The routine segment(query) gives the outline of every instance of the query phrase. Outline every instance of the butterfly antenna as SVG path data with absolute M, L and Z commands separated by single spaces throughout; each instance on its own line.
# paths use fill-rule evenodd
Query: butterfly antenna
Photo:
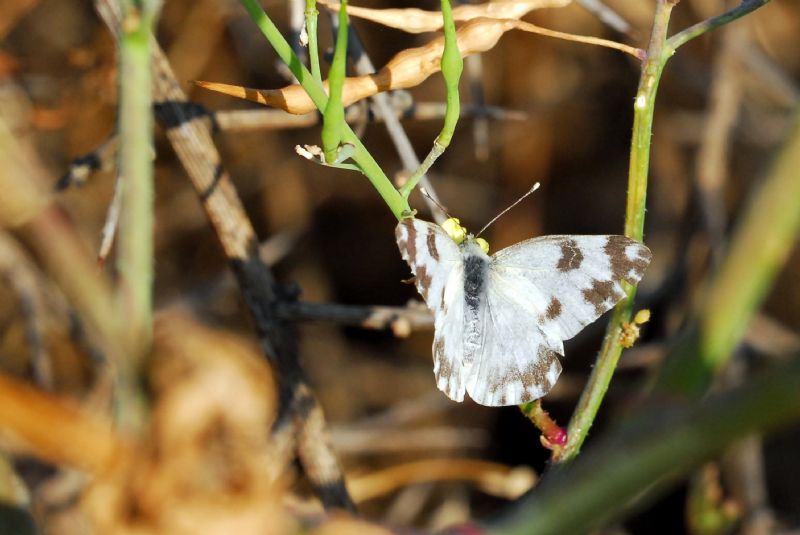
M 422 194 L 438 207 L 448 218 L 452 217 L 444 206 L 435 198 L 423 187 L 420 187 L 419 190 Z
M 540 187 L 540 183 L 536 182 L 531 188 L 530 190 L 523 195 L 512 204 L 506 208 L 485 225 L 475 236 L 477 238 L 490 226 L 497 220 L 525 199 L 534 192 Z

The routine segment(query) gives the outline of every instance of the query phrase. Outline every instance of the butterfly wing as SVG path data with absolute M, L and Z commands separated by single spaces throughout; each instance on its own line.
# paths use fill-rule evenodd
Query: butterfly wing
M 493 256 L 490 269 L 509 286 L 517 287 L 518 291 L 534 297 L 527 308 L 537 315 L 537 322 L 543 331 L 562 340 L 569 339 L 625 297 L 620 281 L 636 284 L 642 277 L 651 259 L 651 252 L 646 246 L 627 237 L 615 235 L 580 236 L 574 235 L 554 235 L 523 241 L 500 251 Z
M 495 254 L 490 262 L 483 314 L 484 333 L 478 361 L 470 372 L 467 384 L 468 394 L 479 403 L 487 405 L 506 405 L 517 404 L 541 397 L 551 389 L 561 371 L 556 355 L 563 354 L 562 340 L 571 338 L 589 323 L 611 308 L 625 296 L 619 280 L 634 284 L 640 280 L 651 258 L 649 248 L 624 236 L 546 236 L 521 242 Z
M 462 364 L 463 348 L 463 304 L 464 300 L 463 263 L 460 249 L 440 226 L 417 219 L 405 219 L 396 226 L 396 238 L 402 257 L 409 265 L 415 277 L 415 285 L 435 317 L 435 331 L 433 347 L 434 371 L 438 388 L 455 401 L 463 401 L 465 390 L 465 378 Z
M 531 313 L 530 308 L 525 301 L 530 296 L 520 289 L 513 286 L 513 281 L 505 280 L 490 269 L 488 274 L 485 298 L 480 312 L 482 329 L 481 345 L 467 380 L 467 391 L 472 399 L 483 405 L 492 406 L 515 405 L 543 397 L 554 385 L 562 370 L 556 355 L 564 352 L 561 340 L 548 335 L 536 322 L 537 316 Z

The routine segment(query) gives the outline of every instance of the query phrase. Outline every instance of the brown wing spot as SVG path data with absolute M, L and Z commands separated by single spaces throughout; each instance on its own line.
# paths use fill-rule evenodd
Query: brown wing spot
M 406 248 L 408 256 L 408 262 L 412 265 L 416 263 L 416 258 L 417 254 L 416 247 L 416 230 L 411 219 L 406 219 L 401 222 L 401 224 L 405 229 L 407 233 L 407 243 Z
M 615 280 L 624 280 L 630 284 L 634 284 L 640 280 L 650 262 L 652 255 L 649 249 L 645 246 L 626 237 L 622 236 L 613 235 L 608 237 L 607 243 L 604 247 L 604 251 L 609 257 L 610 266 Z M 636 256 L 632 258 L 628 256 L 629 247 L 635 250 Z
M 430 288 L 432 280 L 432 278 L 427 272 L 425 265 L 421 265 L 416 267 L 416 282 L 417 288 L 419 292 L 427 302 L 428 298 L 428 292 Z
M 548 372 L 554 364 L 560 371 L 560 364 L 557 359 L 556 353 L 543 346 L 539 346 L 537 358 L 524 368 L 496 380 L 489 387 L 489 391 L 494 395 L 500 394 L 499 404 L 506 404 L 508 385 L 510 381 L 520 381 L 523 387 L 520 403 L 524 403 L 537 398 L 532 397 L 531 392 L 541 391 L 543 396 L 552 389 L 553 385 L 548 376 Z
M 560 302 L 557 298 L 553 297 L 551 300 L 549 305 L 546 311 L 546 318 L 549 320 L 553 320 L 559 317 L 562 310 L 562 306 Z
M 433 230 L 429 228 L 427 235 L 427 245 L 430 254 L 433 259 L 437 261 L 439 260 L 439 253 L 436 244 L 435 240 L 436 236 Z
M 523 370 L 521 370 L 521 379 L 524 386 L 537 385 L 542 385 L 545 390 L 548 390 L 551 386 L 547 380 L 546 375 L 551 362 L 556 358 L 555 353 L 543 346 L 539 346 L 537 354 L 537 358 Z
M 618 292 L 613 281 L 602 281 L 594 279 L 590 288 L 582 290 L 584 300 L 595 307 L 595 311 L 598 316 L 615 305 L 625 295 L 620 291 Z
M 583 262 L 584 256 L 576 241 L 572 239 L 565 239 L 560 243 L 561 251 L 561 257 L 557 264 L 557 269 L 563 272 L 571 271 L 579 268 Z
M 436 375 L 437 381 L 439 378 L 443 378 L 449 383 L 454 371 L 452 363 L 448 361 L 445 355 L 445 347 L 443 339 L 440 338 L 434 341 L 433 351 L 435 362 L 437 366 Z
M 444 361 L 438 359 L 439 355 L 444 355 L 444 340 L 440 338 L 435 340 L 433 348 L 434 357 L 436 358 L 439 365 L 439 372 L 441 373 L 442 366 L 444 363 Z

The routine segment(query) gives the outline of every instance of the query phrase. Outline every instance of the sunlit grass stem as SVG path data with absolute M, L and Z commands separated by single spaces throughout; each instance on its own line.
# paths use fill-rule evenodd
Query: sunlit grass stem
M 117 320 L 119 327 L 122 360 L 117 371 L 118 391 L 117 415 L 123 428 L 134 430 L 142 423 L 144 399 L 138 386 L 140 366 L 149 351 L 152 340 L 152 297 L 154 273 L 153 244 L 154 221 L 152 81 L 151 76 L 151 43 L 152 29 L 160 2 L 121 2 L 124 13 L 119 47 L 120 79 L 119 124 L 120 140 L 119 173 L 123 192 L 118 244 L 118 268 L 119 272 Z

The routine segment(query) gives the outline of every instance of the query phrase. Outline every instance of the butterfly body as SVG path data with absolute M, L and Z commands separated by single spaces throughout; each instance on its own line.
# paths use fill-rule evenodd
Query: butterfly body
M 638 282 L 650 260 L 650 251 L 642 244 L 621 236 L 546 236 L 517 243 L 490 256 L 471 235 L 457 245 L 439 225 L 415 219 L 406 219 L 397 224 L 396 235 L 399 249 L 414 273 L 416 287 L 435 316 L 435 331 L 433 347 L 434 371 L 438 387 L 452 399 L 462 401 L 466 393 L 480 404 L 495 406 L 518 404 L 542 397 L 552 388 L 562 370 L 557 355 L 563 355 L 563 341 L 570 338 L 625 296 L 619 281 Z
M 463 365 L 469 367 L 474 360 L 474 356 L 479 349 L 482 335 L 481 310 L 484 300 L 486 280 L 490 258 L 469 236 L 460 246 L 462 252 L 464 265 L 464 291 L 463 330 L 465 334 L 464 345 Z

